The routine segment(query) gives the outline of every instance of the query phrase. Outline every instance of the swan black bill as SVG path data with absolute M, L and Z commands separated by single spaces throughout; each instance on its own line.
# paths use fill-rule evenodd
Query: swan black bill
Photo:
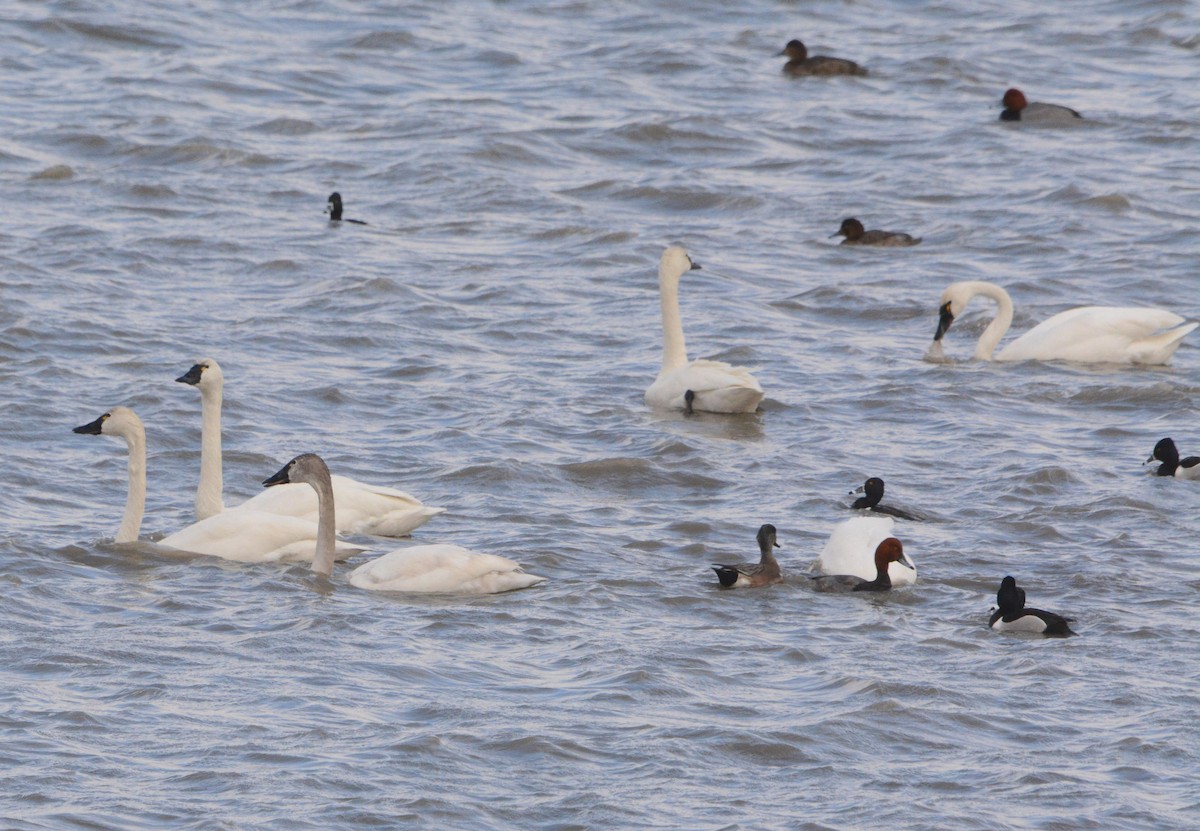
M 184 383 L 195 386 L 199 384 L 202 376 L 203 368 L 200 364 L 195 364 L 183 375 L 175 379 L 177 382 Z
M 101 435 L 102 431 L 102 426 L 104 422 L 110 415 L 106 413 L 88 424 L 73 428 L 73 433 L 80 434 Z
M 935 334 L 934 341 L 939 341 L 949 329 L 954 319 L 954 317 L 950 310 L 950 302 L 948 301 L 941 306 L 939 313 L 939 323 Z
M 267 479 L 263 480 L 264 487 L 290 483 L 289 472 L 292 462 L 290 461 L 273 475 Z

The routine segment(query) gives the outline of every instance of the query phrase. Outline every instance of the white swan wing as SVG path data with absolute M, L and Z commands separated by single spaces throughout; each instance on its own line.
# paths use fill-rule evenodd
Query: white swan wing
M 872 580 L 877 577 L 874 556 L 879 543 L 893 535 L 894 518 L 886 516 L 866 516 L 847 519 L 836 526 L 824 546 L 815 566 L 821 573 L 833 575 L 853 575 L 865 580 Z M 894 586 L 908 585 L 915 582 L 916 576 L 915 571 L 897 563 L 891 563 L 888 572 Z
M 702 359 L 662 373 L 646 392 L 645 398 L 648 405 L 666 409 L 684 409 L 684 395 L 689 389 L 695 393 L 694 409 L 707 412 L 733 413 L 752 412 L 756 410 L 764 395 L 761 385 L 748 369 L 723 362 Z
M 487 594 L 527 587 L 542 582 L 545 578 L 523 572 L 516 562 L 501 556 L 476 552 L 452 544 L 434 544 L 398 549 L 357 567 L 349 576 L 349 582 L 356 587 L 372 590 L 423 593 Z
M 347 477 L 334 475 L 333 481 L 336 528 L 341 533 L 361 533 L 385 536 L 404 536 L 446 509 L 426 506 L 408 493 L 394 489 L 366 484 Z M 305 483 L 291 483 L 268 488 L 241 504 L 236 510 L 248 509 L 305 519 L 315 523 L 318 515 L 318 503 L 315 491 Z
M 258 511 L 238 509 L 221 513 L 192 524 L 160 540 L 158 545 L 239 562 L 311 562 L 315 555 L 317 536 L 317 523 L 299 518 Z M 362 549 L 339 541 L 336 549 L 341 560 Z
M 1001 350 L 996 359 L 1006 361 L 1039 360 L 1063 360 L 1081 362 L 1129 363 L 1164 363 L 1170 358 L 1184 336 L 1199 324 L 1187 324 L 1183 317 L 1166 310 L 1149 308 L 1088 306 L 1072 309 L 1055 315 L 1041 323 Z

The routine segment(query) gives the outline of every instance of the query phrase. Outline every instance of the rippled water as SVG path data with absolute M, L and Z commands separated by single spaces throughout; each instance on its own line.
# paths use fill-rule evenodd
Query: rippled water
M 1159 305 L 1196 318 L 1200 201 L 1196 5 L 1184 2 L 852 4 L 559 2 L 174 4 L 10 3 L 4 17 L 0 353 L 4 603 L 0 605 L 0 814 L 5 828 L 1183 829 L 1199 825 L 1197 487 L 1149 476 L 1139 464 L 1163 435 L 1199 453 L 1200 338 L 1192 335 L 1165 370 L 968 362 L 987 315 L 976 308 L 949 335 L 950 364 L 924 363 L 941 289 L 954 279 L 994 279 L 1014 294 L 1017 330 L 1078 303 Z M 510 555 L 550 581 L 539 589 L 490 598 L 407 598 L 317 585 L 301 567 L 251 566 L 166 556 L 149 543 L 113 546 L 125 489 L 121 445 L 69 432 L 117 403 L 134 406 L 148 423 L 150 494 L 142 537 L 150 540 L 190 522 L 199 448 L 199 396 L 171 380 L 204 355 L 225 368 L 226 499 L 235 502 L 299 451 L 319 451 L 337 472 L 404 488 L 448 510 L 414 535 Z M 685 279 L 682 304 L 691 353 L 754 366 L 768 396 L 756 417 L 649 413 L 640 398 L 661 361 L 656 258 L 677 239 L 705 266 Z M 877 599 L 813 594 L 802 575 L 866 475 L 886 478 L 889 500 L 932 517 L 896 528 L 922 572 L 918 585 Z M 984 626 L 999 580 L 1014 573 L 1034 604 L 1075 617 L 1079 638 L 999 637 Z M 717 592 L 710 561 L 752 558 L 759 523 L 777 524 L 787 582 L 756 592 Z M 790 37 L 869 66 L 868 78 L 789 80 L 774 55 Z M 1002 90 L 1077 107 L 1088 120 L 1074 129 L 1028 129 L 995 121 Z M 914 249 L 843 249 L 827 238 L 845 216 L 925 236 Z M 320 212 L 333 189 L 368 227 L 328 225 Z

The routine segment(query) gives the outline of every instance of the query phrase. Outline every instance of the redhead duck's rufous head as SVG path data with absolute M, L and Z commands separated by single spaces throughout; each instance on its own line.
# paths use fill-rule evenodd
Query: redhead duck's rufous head
M 892 536 L 882 541 L 877 547 L 875 554 L 875 561 L 876 567 L 881 574 L 887 572 L 888 567 L 891 562 L 899 562 L 913 569 L 913 567 L 905 555 L 900 541 Z
M 1010 88 L 1004 94 L 1002 100 L 1003 106 L 1008 109 L 1019 111 L 1027 106 L 1027 100 L 1021 91 L 1015 88 Z

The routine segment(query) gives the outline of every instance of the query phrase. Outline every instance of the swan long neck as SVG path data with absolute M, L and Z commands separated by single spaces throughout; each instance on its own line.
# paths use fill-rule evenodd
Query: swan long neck
M 128 491 L 124 515 L 114 541 L 118 543 L 128 543 L 137 541 L 144 512 L 146 493 L 146 444 L 144 428 L 139 427 L 128 430 L 123 434 L 128 448 Z
M 659 281 L 663 331 L 663 372 L 672 370 L 687 364 L 687 353 L 681 319 L 678 294 L 679 279 L 660 272 Z
M 195 500 L 195 514 L 197 520 L 202 520 L 224 511 L 223 498 L 222 443 L 221 428 L 221 412 L 223 400 L 222 387 L 217 387 L 201 389 L 202 414 L 201 461 L 199 482 Z
M 331 479 L 327 474 L 310 482 L 317 494 L 318 502 L 318 520 L 317 543 L 311 571 L 318 575 L 328 577 L 332 572 L 336 549 L 336 525 L 334 495 Z
M 975 281 L 969 284 L 973 294 L 979 294 L 993 299 L 997 304 L 997 314 L 981 335 L 976 345 L 975 358 L 981 360 L 992 360 L 994 352 L 1000 341 L 1011 326 L 1014 310 L 1012 301 L 1008 293 L 1000 286 L 984 281 Z

